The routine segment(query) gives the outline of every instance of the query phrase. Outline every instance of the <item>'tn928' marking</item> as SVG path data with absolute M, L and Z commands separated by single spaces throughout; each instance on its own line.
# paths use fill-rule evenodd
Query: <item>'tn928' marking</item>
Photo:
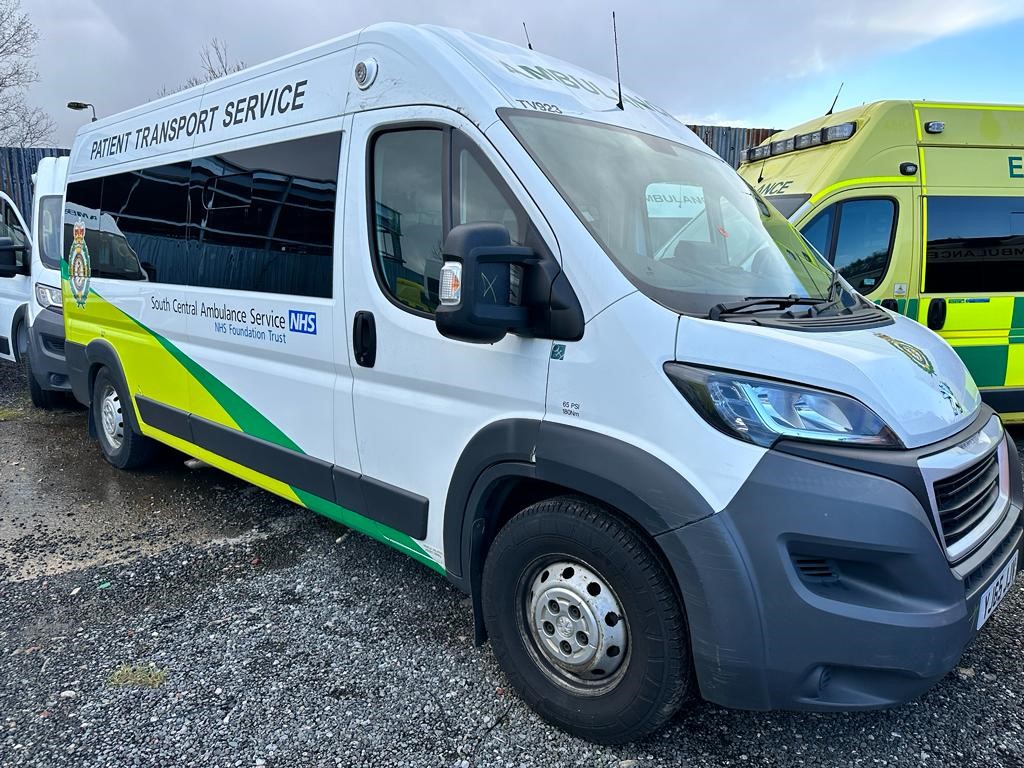
M 554 104 L 529 100 L 517 100 L 524 108 L 556 114 L 563 114 L 561 108 Z

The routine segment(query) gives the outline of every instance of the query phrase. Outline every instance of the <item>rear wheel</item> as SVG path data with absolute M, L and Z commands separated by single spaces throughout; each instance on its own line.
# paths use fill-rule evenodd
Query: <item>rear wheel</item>
M 131 408 L 130 400 L 106 367 L 99 369 L 94 381 L 90 418 L 94 419 L 94 424 L 102 452 L 109 463 L 120 469 L 130 469 L 140 467 L 152 461 L 158 452 L 158 443 L 134 431 L 127 416 L 127 409 Z
M 484 618 L 497 659 L 519 694 L 548 721 L 580 737 L 603 743 L 619 743 L 643 737 L 664 725 L 694 691 L 685 616 L 665 569 L 648 540 L 596 504 L 576 498 L 558 498 L 540 502 L 519 513 L 501 530 L 486 558 L 482 587 Z

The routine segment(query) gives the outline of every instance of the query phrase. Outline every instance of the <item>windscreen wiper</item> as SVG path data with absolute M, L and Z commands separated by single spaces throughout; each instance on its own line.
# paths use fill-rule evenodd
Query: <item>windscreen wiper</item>
M 747 297 L 741 301 L 719 303 L 711 308 L 708 315 L 710 320 L 719 320 L 722 316 L 733 315 L 754 314 L 760 312 L 783 309 L 798 305 L 816 306 L 829 303 L 830 299 L 801 296 L 793 294 L 788 296 L 759 296 Z

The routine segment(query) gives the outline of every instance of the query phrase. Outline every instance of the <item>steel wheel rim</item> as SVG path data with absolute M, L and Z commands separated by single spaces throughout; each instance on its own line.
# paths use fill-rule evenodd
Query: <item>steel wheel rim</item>
M 100 402 L 100 431 L 109 447 L 115 451 L 119 450 L 123 442 L 124 436 L 124 423 L 121 402 L 116 389 L 108 383 L 104 388 Z
M 601 695 L 612 689 L 620 682 L 628 667 L 631 653 L 630 630 L 621 602 L 608 582 L 596 569 L 576 558 L 556 556 L 537 562 L 523 573 L 517 592 L 517 613 L 519 630 L 534 661 L 547 677 L 559 686 L 579 695 Z

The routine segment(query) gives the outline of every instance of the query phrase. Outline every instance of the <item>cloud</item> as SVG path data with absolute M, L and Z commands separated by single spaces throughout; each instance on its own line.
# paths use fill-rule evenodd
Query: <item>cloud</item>
M 607 76 L 615 75 L 610 12 L 617 5 L 623 79 L 630 87 L 676 114 L 737 117 L 764 112 L 764 106 L 786 96 L 787 89 L 827 72 L 944 37 L 1024 16 L 1024 0 L 848 0 L 844 3 L 797 0 L 778 5 L 742 0 L 726 3 L 683 3 L 678 0 L 638 0 L 627 6 L 613 0 L 522 0 L 515 4 L 494 2 L 460 3 L 437 0 L 380 0 L 363 4 L 310 0 L 176 0 L 164 3 L 121 0 L 22 0 L 42 36 L 36 57 L 42 80 L 30 95 L 59 121 L 60 143 L 68 145 L 84 113 L 69 113 L 63 106 L 71 98 L 94 102 L 100 114 L 110 114 L 153 99 L 162 87 L 173 87 L 199 69 L 198 51 L 212 35 L 228 41 L 231 53 L 253 64 L 384 19 L 453 26 L 523 44 L 522 21 L 526 22 L 536 48 Z

